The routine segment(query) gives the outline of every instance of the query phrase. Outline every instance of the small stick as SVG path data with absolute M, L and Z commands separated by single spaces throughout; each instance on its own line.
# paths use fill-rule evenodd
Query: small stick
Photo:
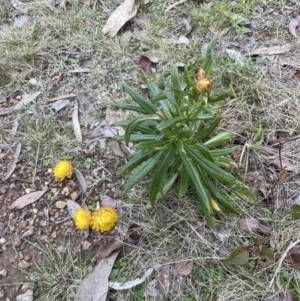
M 53 102 L 59 100 L 70 98 L 73 98 L 77 96 L 76 94 L 66 94 L 64 95 L 63 95 L 47 99 L 46 101 L 49 102 Z

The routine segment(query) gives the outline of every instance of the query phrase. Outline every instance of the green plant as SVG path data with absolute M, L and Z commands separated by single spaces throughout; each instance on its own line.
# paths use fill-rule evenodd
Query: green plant
M 174 183 L 178 184 L 178 195 L 181 199 L 186 193 L 189 186 L 193 188 L 206 218 L 211 225 L 215 225 L 214 211 L 225 209 L 235 214 L 239 214 L 226 196 L 225 192 L 220 191 L 220 187 L 227 187 L 229 191 L 245 200 L 253 202 L 253 197 L 248 187 L 219 166 L 231 166 L 232 160 L 226 157 L 235 148 L 219 148 L 233 137 L 231 132 L 222 132 L 212 136 L 219 124 L 220 119 L 212 107 L 213 103 L 223 100 L 229 95 L 229 91 L 213 97 L 210 92 L 211 82 L 206 78 L 206 74 L 210 74 L 216 40 L 213 39 L 208 48 L 203 68 L 198 73 L 197 81 L 192 78 L 192 72 L 186 69 L 184 76 L 186 88 L 181 88 L 181 82 L 177 67 L 173 65 L 171 73 L 171 85 L 167 92 L 162 92 L 155 83 L 149 83 L 150 102 L 124 83 L 125 89 L 136 104 L 119 103 L 116 107 L 136 112 L 140 115 L 133 118 L 117 122 L 119 126 L 125 127 L 125 135 L 116 137 L 117 140 L 136 143 L 137 150 L 122 168 L 120 173 L 133 172 L 124 189 L 123 194 L 127 193 L 136 183 L 149 173 L 153 172 L 149 195 L 151 205 L 155 205 L 158 195 L 163 196 L 170 190 Z

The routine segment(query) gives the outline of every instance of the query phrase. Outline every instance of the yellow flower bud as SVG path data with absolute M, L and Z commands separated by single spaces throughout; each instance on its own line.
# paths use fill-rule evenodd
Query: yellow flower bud
M 102 233 L 111 230 L 116 224 L 118 220 L 118 216 L 117 211 L 113 208 L 109 206 L 107 206 L 99 209 L 94 212 L 93 213 L 91 217 L 90 224 L 90 225 L 92 229 Z
M 53 174 L 56 180 L 62 181 L 66 178 L 70 178 L 71 177 L 73 172 L 73 168 L 72 164 L 68 161 L 64 160 L 65 161 L 61 161 L 54 167 Z
M 91 215 L 89 210 L 84 208 L 79 208 L 76 212 L 74 218 L 75 224 L 78 229 L 83 231 L 84 230 L 88 230 L 90 225 L 90 221 Z
M 203 94 L 209 91 L 210 89 L 211 91 L 212 85 L 211 81 L 210 81 L 206 78 L 201 78 L 203 79 L 198 79 L 196 83 L 196 88 L 199 93 Z
M 214 211 L 221 212 L 221 210 L 217 202 L 212 198 L 210 198 L 210 202 L 211 206 L 212 207 Z

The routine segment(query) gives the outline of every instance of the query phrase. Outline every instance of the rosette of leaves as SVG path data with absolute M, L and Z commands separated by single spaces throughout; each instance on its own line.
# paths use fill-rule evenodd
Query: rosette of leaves
M 177 187 L 178 197 L 182 198 L 191 187 L 194 191 L 207 220 L 211 225 L 215 225 L 214 209 L 219 208 L 239 215 L 238 210 L 234 207 L 227 195 L 233 194 L 249 202 L 254 202 L 253 196 L 247 186 L 222 167 L 230 167 L 232 160 L 227 157 L 235 148 L 220 148 L 232 138 L 233 134 L 229 132 L 223 132 L 213 135 L 219 124 L 220 120 L 210 104 L 223 100 L 228 96 L 229 92 L 213 97 L 209 91 L 202 94 L 196 88 L 196 83 L 190 72 L 186 70 L 184 77 L 186 88 L 181 88 L 181 82 L 177 67 L 173 66 L 171 70 L 171 85 L 166 92 L 160 90 L 157 84 L 153 83 L 149 84 L 150 101 L 125 84 L 123 85 L 135 104 L 120 103 L 115 105 L 119 108 L 136 112 L 138 116 L 117 122 L 116 124 L 125 128 L 125 136 L 115 136 L 118 141 L 125 141 L 126 145 L 130 142 L 136 143 L 136 150 L 122 168 L 121 173 L 127 172 L 132 173 L 124 189 L 123 194 L 127 193 L 134 185 L 150 173 L 152 178 L 149 191 L 150 205 L 155 205 L 158 197 L 165 195 L 173 186 Z M 209 75 L 213 54 L 215 39 L 209 45 L 203 70 Z

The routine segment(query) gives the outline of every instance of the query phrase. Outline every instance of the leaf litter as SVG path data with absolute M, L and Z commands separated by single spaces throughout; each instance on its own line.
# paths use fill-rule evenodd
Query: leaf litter
M 20 197 L 16 200 L 10 205 L 9 209 L 21 209 L 35 202 L 41 198 L 45 193 L 48 190 L 45 190 L 41 191 L 37 191 L 24 195 Z
M 12 160 L 9 165 L 8 169 L 5 175 L 2 180 L 3 181 L 5 181 L 11 176 L 15 169 L 17 165 L 18 160 L 21 152 L 22 144 L 19 142 L 16 147 L 16 149 Z
M 75 103 L 73 113 L 72 119 L 73 125 L 74 133 L 78 141 L 78 142 L 82 143 L 82 136 L 81 129 L 78 116 L 78 103 L 76 100 Z

